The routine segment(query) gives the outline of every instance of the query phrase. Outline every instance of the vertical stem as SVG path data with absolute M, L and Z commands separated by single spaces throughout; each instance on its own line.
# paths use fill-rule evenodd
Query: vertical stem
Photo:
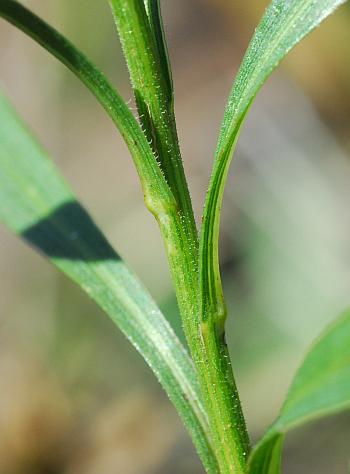
M 183 224 L 176 213 L 167 216 L 156 215 L 165 244 L 171 271 L 176 291 L 184 329 L 197 372 L 209 420 L 213 445 L 221 474 L 244 474 L 246 467 L 246 459 L 248 454 L 249 442 L 237 389 L 235 384 L 229 355 L 226 344 L 223 326 L 219 327 L 214 321 L 217 315 L 202 322 L 200 315 L 200 296 L 198 276 L 198 249 L 187 240 L 187 235 L 183 228 Z
M 215 439 L 216 452 L 222 473 L 232 473 L 236 474 L 245 472 L 247 458 L 249 447 L 249 441 L 238 393 L 234 379 L 229 355 L 226 344 L 224 332 L 218 333 L 214 324 L 207 322 L 201 322 L 202 338 L 204 349 L 208 362 L 207 367 L 203 367 L 203 376 L 205 380 L 207 391 L 206 405 L 211 417 L 210 420 Z
M 241 474 L 245 471 L 246 457 L 248 449 L 248 438 L 224 336 L 223 325 L 221 330 L 211 321 L 221 319 L 221 315 L 216 315 L 204 321 L 201 314 L 201 298 L 198 267 L 199 261 L 198 239 L 192 207 L 184 172 L 177 138 L 173 105 L 173 96 L 170 70 L 164 59 L 165 44 L 160 49 L 158 41 L 163 41 L 152 27 L 152 6 L 159 7 L 157 0 L 110 0 L 130 73 L 141 123 L 154 151 L 155 155 L 178 205 L 166 212 L 154 203 L 151 210 L 158 222 L 165 245 L 176 293 L 185 333 L 197 371 L 209 419 L 213 445 L 221 474 L 233 473 Z
M 178 205 L 178 209 L 186 223 L 185 227 L 189 234 L 189 238 L 194 242 L 198 241 L 197 231 L 190 197 L 182 162 L 175 121 L 171 72 L 167 58 L 167 54 L 161 27 L 159 6 L 156 0 L 147 1 L 147 13 L 144 0 L 110 0 L 111 9 L 114 15 L 125 57 L 127 62 L 134 93 L 140 121 L 159 165 Z

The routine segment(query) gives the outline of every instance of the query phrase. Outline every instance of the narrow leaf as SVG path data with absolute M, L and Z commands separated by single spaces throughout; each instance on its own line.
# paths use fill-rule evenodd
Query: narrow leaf
M 223 121 L 217 147 L 215 160 L 203 215 L 203 222 L 200 246 L 200 280 L 202 299 L 202 306 L 201 313 L 204 320 L 213 315 L 219 314 L 217 324 L 222 325 L 226 315 L 223 299 L 218 257 L 218 247 L 220 212 L 225 184 L 232 155 L 240 129 L 248 110 L 261 86 L 278 64 L 297 43 L 346 0 L 272 0 L 255 32 L 241 65 L 230 94 Z
M 135 118 L 123 100 L 101 72 L 78 50 L 63 36 L 15 0 L 0 0 L 0 15 L 30 36 L 55 56 L 75 74 L 95 96 L 117 126 L 125 141 L 133 158 L 143 189 L 146 203 L 151 212 L 157 217 L 169 207 L 175 207 L 174 198 L 159 167 L 151 148 L 145 136 Z
M 203 462 L 209 473 L 217 472 L 215 459 L 211 451 L 207 417 L 201 401 L 197 378 L 191 360 L 171 328 L 146 290 L 116 253 L 76 199 L 44 152 L 33 139 L 4 97 L 0 93 L 0 220 L 51 260 L 53 264 L 80 286 L 111 318 L 145 359 L 159 380 L 178 411 L 190 433 Z
M 200 241 L 199 261 L 200 317 L 204 328 L 214 330 L 218 337 L 218 344 L 222 368 L 228 360 L 225 344 L 225 322 L 227 315 L 220 274 L 218 245 L 219 237 L 220 213 L 225 185 L 234 147 L 237 141 L 240 129 L 248 110 L 260 88 L 267 78 L 292 47 L 296 44 L 338 6 L 346 0 L 272 0 L 255 32 L 236 77 L 227 105 L 217 147 L 213 169 L 204 208 Z M 267 457 L 260 466 L 268 465 L 273 470 L 279 463 L 279 451 L 278 446 L 283 441 L 278 435 L 274 443 L 270 443 L 271 460 Z M 239 434 L 245 432 L 243 419 L 238 402 L 237 413 L 233 413 L 233 426 L 237 426 Z M 244 437 L 240 444 L 244 446 Z M 258 469 L 254 472 L 265 472 Z
M 279 416 L 253 451 L 249 463 L 249 474 L 274 474 L 280 472 L 280 462 L 283 439 L 286 432 L 297 426 L 314 419 L 350 408 L 350 309 L 331 325 L 316 342 L 310 350 L 295 377 Z
M 0 15 L 29 35 L 66 65 L 87 87 L 96 97 L 120 130 L 133 157 L 142 185 L 146 205 L 156 218 L 164 241 L 185 331 L 192 353 L 194 353 L 192 339 L 199 339 L 197 302 L 198 298 L 198 242 L 191 204 L 189 200 L 186 217 L 180 210 L 179 205 L 171 191 L 149 143 L 136 120 L 126 105 L 99 70 L 63 36 L 15 0 L 0 0 Z

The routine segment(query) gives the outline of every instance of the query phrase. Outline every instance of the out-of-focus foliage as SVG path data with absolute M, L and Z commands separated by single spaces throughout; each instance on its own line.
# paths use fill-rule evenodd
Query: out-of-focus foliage
M 350 347 L 349 343 L 350 331 L 350 309 L 327 328 L 317 341 L 312 346 L 297 372 L 279 415 L 260 441 L 251 454 L 249 462 L 249 473 L 264 474 L 272 474 L 280 472 L 281 457 L 284 438 L 286 433 L 297 426 L 312 420 L 350 408 Z

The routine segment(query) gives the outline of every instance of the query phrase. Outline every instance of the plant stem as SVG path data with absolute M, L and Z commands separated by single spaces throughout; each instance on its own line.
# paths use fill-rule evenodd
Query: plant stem
M 133 86 L 141 122 L 175 198 L 177 206 L 171 209 L 151 209 L 158 222 L 165 245 L 186 337 L 197 371 L 209 419 L 213 444 L 221 473 L 244 473 L 246 456 L 248 449 L 248 438 L 223 332 L 211 321 L 219 319 L 216 315 L 208 321 L 203 321 L 200 311 L 201 305 L 198 266 L 199 258 L 198 239 L 191 202 L 185 177 L 176 133 L 171 76 L 168 64 L 164 65 L 159 52 L 159 42 L 163 41 L 152 28 L 151 8 L 158 0 L 146 1 L 147 11 L 143 0 L 110 0 L 111 5 L 116 21 Z M 161 51 L 166 51 L 166 46 L 162 43 Z M 158 31 L 163 28 L 158 23 Z
M 249 447 L 249 442 L 237 390 L 235 385 L 229 356 L 224 335 L 213 322 L 213 317 L 204 323 L 200 321 L 200 300 L 198 278 L 198 268 L 196 264 L 198 256 L 197 249 L 187 241 L 182 222 L 175 211 L 172 215 L 156 215 L 163 236 L 183 322 L 184 329 L 197 371 L 209 419 L 212 436 L 213 445 L 220 469 L 220 474 L 245 472 L 246 458 Z
M 143 0 L 110 0 L 111 9 L 114 15 L 119 35 L 128 67 L 133 88 L 140 121 L 147 138 L 153 150 L 158 163 L 161 169 L 178 205 L 179 211 L 187 222 L 186 228 L 190 233 L 190 237 L 193 241 L 197 241 L 197 231 L 189 192 L 183 167 L 177 134 L 174 111 L 172 79 L 170 67 L 167 58 L 167 52 L 162 30 L 159 6 L 157 0 L 147 0 L 147 6 L 148 14 Z

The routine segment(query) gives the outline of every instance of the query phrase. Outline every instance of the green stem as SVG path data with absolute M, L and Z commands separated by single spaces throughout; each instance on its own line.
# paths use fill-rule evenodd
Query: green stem
M 218 326 L 210 321 L 221 321 L 221 316 L 217 314 L 205 321 L 201 318 L 201 297 L 198 270 L 198 241 L 192 209 L 180 154 L 176 132 L 171 77 L 168 64 L 157 0 L 110 0 L 111 5 L 115 18 L 133 85 L 141 121 L 154 150 L 159 157 L 160 165 L 178 204 L 178 212 L 158 220 L 165 244 L 183 323 L 184 329 L 197 370 L 209 417 L 215 449 L 221 473 L 244 473 L 246 456 L 248 449 L 248 437 L 233 376 L 228 352 L 225 344 L 223 330 L 218 330 Z
M 221 204 L 222 195 L 208 192 L 204 208 L 200 242 L 200 266 L 199 270 L 200 302 L 200 314 L 203 338 L 205 344 L 209 349 L 213 362 L 211 379 L 216 381 L 213 391 L 213 409 L 208 412 L 215 414 L 212 423 L 217 424 L 214 432 L 219 435 L 217 442 L 222 452 L 220 458 L 224 460 L 223 473 L 244 473 L 246 468 L 246 461 L 250 449 L 249 440 L 242 409 L 235 383 L 225 339 L 225 325 L 227 314 L 226 306 L 221 284 L 218 249 L 219 231 L 219 215 L 216 211 L 215 205 L 218 200 Z M 225 164 L 224 160 L 217 160 L 218 166 Z M 227 169 L 223 167 L 222 173 L 227 173 Z M 212 189 L 212 179 L 208 190 Z M 219 398 L 215 393 L 220 393 Z
M 176 291 L 184 329 L 196 368 L 209 420 L 214 450 L 217 458 L 221 474 L 232 473 L 244 473 L 249 446 L 249 442 L 241 407 L 232 371 L 229 354 L 226 345 L 223 328 L 217 325 L 214 318 L 210 318 L 206 321 L 200 321 L 200 296 L 198 280 L 198 270 L 195 262 L 198 257 L 197 250 L 187 241 L 182 222 L 178 218 L 178 214 L 164 215 L 158 220 L 163 238 L 165 243 L 170 267 Z
M 178 205 L 179 211 L 186 221 L 185 227 L 189 233 L 189 237 L 193 242 L 197 242 L 197 231 L 189 192 L 183 167 L 177 134 L 174 112 L 172 80 L 165 42 L 162 29 L 159 5 L 157 0 L 147 1 L 147 11 L 143 0 L 109 0 L 116 23 L 130 75 L 141 124 L 161 168 Z

